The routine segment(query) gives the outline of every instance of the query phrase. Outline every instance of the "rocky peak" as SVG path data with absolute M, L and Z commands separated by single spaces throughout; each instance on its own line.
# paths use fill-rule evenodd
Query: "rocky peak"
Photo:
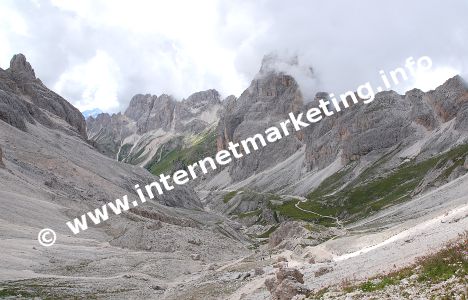
M 459 75 L 455 75 L 454 77 L 450 78 L 443 83 L 445 84 L 443 84 L 436 89 L 437 90 L 455 90 L 455 91 L 463 89 L 461 90 L 463 90 L 468 88 L 468 83 Z
M 10 64 L 10 68 L 5 71 L 0 70 L 0 98 L 0 119 L 21 130 L 27 131 L 26 123 L 35 124 L 36 121 L 49 128 L 57 128 L 72 134 L 77 134 L 84 139 L 86 138 L 86 124 L 83 116 L 80 111 L 60 96 L 46 87 L 35 75 L 34 70 L 28 62 L 23 54 L 15 54 L 11 60 Z M 63 122 L 57 122 L 56 118 L 50 116 L 50 113 L 69 124 L 64 126 Z
M 196 108 L 200 106 L 207 105 L 214 105 L 219 104 L 221 103 L 220 99 L 220 95 L 219 92 L 214 89 L 209 90 L 197 92 L 191 95 L 185 100 L 183 101 L 185 102 L 192 107 Z
M 9 71 L 13 74 L 18 75 L 21 77 L 26 77 L 32 79 L 36 79 L 34 70 L 24 55 L 20 53 L 21 54 L 15 54 L 13 57 L 10 62 L 10 66 Z
M 144 114 L 146 112 L 152 109 L 152 107 L 157 97 L 149 94 L 144 95 L 142 94 L 138 94 L 134 96 L 133 96 L 126 111 L 125 111 L 124 115 L 131 119 L 136 120 L 140 119 Z
M 465 109 L 468 104 L 468 85 L 461 76 L 457 75 L 452 78 L 448 79 L 445 83 L 434 90 L 427 92 L 427 101 L 432 106 L 438 117 L 444 122 L 452 120 L 460 111 Z

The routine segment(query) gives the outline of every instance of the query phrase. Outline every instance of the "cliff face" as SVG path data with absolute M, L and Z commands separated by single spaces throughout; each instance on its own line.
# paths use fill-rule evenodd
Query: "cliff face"
M 206 267 L 204 261 L 211 264 L 236 259 L 247 255 L 248 251 L 243 244 L 246 240 L 234 227 L 233 222 L 218 214 L 205 212 L 195 191 L 188 186 L 178 186 L 138 206 L 134 204 L 140 198 L 134 188 L 138 183 L 141 187 L 159 179 L 144 169 L 110 159 L 95 151 L 84 138 L 84 121 L 79 112 L 59 96 L 51 92 L 36 79 L 31 67 L 20 55 L 12 59 L 12 68 L 7 71 L 0 70 L 0 206 L 2 213 L 0 231 L 2 246 L 0 281 L 2 295 L 14 297 L 20 294 L 27 298 L 75 298 L 80 297 L 91 298 L 103 291 L 112 291 L 105 298 L 116 298 L 111 285 L 105 287 L 108 274 L 129 274 L 116 277 L 118 287 L 133 281 L 139 289 L 148 291 L 137 295 L 134 291 L 119 295 L 124 299 L 136 298 L 147 299 L 162 297 L 166 286 L 172 283 L 175 279 Z M 128 196 L 129 209 L 123 213 L 114 214 L 108 209 L 108 217 L 102 219 L 99 225 L 89 219 L 84 224 L 89 227 L 75 236 L 65 223 L 83 215 L 118 199 L 123 199 L 124 194 Z M 32 286 L 39 286 L 38 278 L 47 277 L 43 283 L 58 286 L 65 286 L 66 277 L 73 273 L 82 288 L 71 291 L 50 292 L 34 291 L 20 292 L 15 288 L 8 288 L 11 292 L 5 292 L 7 284 L 28 280 Z M 112 128 L 117 133 L 120 127 L 125 129 L 125 122 L 137 122 L 124 115 L 113 117 L 102 115 L 97 119 L 107 128 Z M 50 248 L 42 247 L 37 240 L 38 233 L 47 226 L 56 232 L 57 244 Z M 130 259 L 142 277 L 135 278 L 132 271 L 125 266 Z M 97 259 L 97 255 L 105 262 L 89 268 L 81 268 Z M 102 282 L 88 282 L 90 274 Z M 18 259 L 18 252 L 28 253 L 22 259 Z
M 47 127 L 59 129 L 69 132 L 73 132 L 85 140 L 86 136 L 86 124 L 84 119 L 79 111 L 60 96 L 43 85 L 41 81 L 36 77 L 33 69 L 23 54 L 17 54 L 12 58 L 9 69 L 5 70 L 0 69 L 0 119 L 26 132 L 28 123 L 33 124 L 37 122 Z M 61 123 L 58 119 L 65 121 Z
M 118 114 L 110 115 L 105 113 L 99 115 L 95 118 L 91 117 L 87 119 L 88 136 L 95 146 L 101 152 L 108 156 L 134 164 L 145 165 L 152 159 L 157 149 L 164 143 L 178 136 L 182 137 L 196 135 L 200 133 L 216 123 L 218 119 L 218 113 L 221 108 L 220 94 L 215 89 L 195 93 L 182 101 L 178 101 L 171 96 L 163 94 L 159 96 L 138 94 L 132 98 L 127 109 L 124 114 Z
M 221 175 L 212 174 L 201 184 L 200 189 L 236 188 L 247 187 L 262 191 L 277 191 L 298 193 L 304 195 L 315 188 L 322 180 L 350 163 L 359 164 L 352 176 L 357 176 L 372 163 L 385 158 L 385 168 L 392 169 L 403 161 L 420 155 L 420 160 L 453 148 L 465 141 L 468 133 L 468 87 L 461 77 L 455 76 L 439 87 L 426 93 L 414 88 L 403 96 L 391 90 L 377 93 L 373 102 L 367 104 L 359 103 L 323 119 L 319 122 L 232 162 Z M 98 147 L 105 148 L 103 153 L 134 164 L 146 165 L 150 161 L 154 164 L 164 160 L 164 156 L 172 151 L 179 151 L 187 146 L 180 140 L 195 136 L 214 127 L 215 145 L 208 144 L 218 150 L 227 149 L 229 142 L 237 143 L 287 119 L 290 112 L 303 112 L 317 105 L 317 99 L 327 97 L 327 93 L 317 93 L 316 99 L 304 99 L 298 84 L 292 76 L 277 70 L 278 58 L 270 55 L 264 58 L 259 72 L 250 85 L 238 98 L 231 96 L 221 101 L 218 93 L 213 90 L 196 93 L 181 102 L 167 96 L 135 95 L 125 113 L 111 116 L 103 115 L 88 119 L 89 135 Z M 282 64 L 297 64 L 297 60 L 293 59 Z M 193 157 L 186 161 L 195 161 Z
M 280 187 L 300 180 L 306 173 L 317 172 L 328 167 L 338 160 L 342 166 L 354 161 L 372 159 L 381 156 L 397 147 L 401 153 L 395 157 L 394 164 L 400 163 L 400 156 L 413 155 L 423 152 L 431 154 L 444 151 L 456 145 L 459 139 L 464 139 L 468 131 L 467 122 L 467 85 L 461 77 L 455 76 L 433 91 L 425 93 L 416 89 L 400 95 L 393 91 L 387 91 L 376 94 L 374 102 L 367 104 L 361 103 L 327 117 L 295 134 L 236 161 L 229 167 L 230 183 L 238 182 L 268 169 L 278 169 L 277 165 L 295 154 L 296 159 L 287 166 L 282 167 L 283 171 L 275 186 Z M 295 79 L 268 66 L 272 58 L 264 60 L 259 73 L 250 86 L 237 100 L 232 99 L 225 103 L 218 126 L 217 150 L 226 148 L 229 141 L 236 142 L 242 139 L 262 132 L 270 126 L 287 119 L 289 112 L 307 111 L 311 107 L 317 106 L 316 101 L 304 101 Z M 272 185 L 272 177 L 269 181 L 252 178 L 251 182 L 260 183 L 262 188 Z M 443 130 L 448 130 L 445 138 L 435 137 Z M 408 153 L 402 150 L 411 147 L 414 153 Z M 317 93 L 321 98 L 326 97 L 327 93 Z M 428 138 L 434 134 L 434 139 Z
M 269 65 L 273 62 L 270 57 L 266 57 L 263 61 L 260 71 L 256 77 L 238 99 L 228 99 L 218 125 L 218 131 L 217 144 L 219 149 L 225 149 L 230 141 L 236 143 L 246 138 L 265 131 L 265 129 L 287 119 L 289 112 L 298 112 L 303 106 L 303 98 L 298 85 L 294 78 L 284 73 L 278 73 Z M 244 179 L 256 172 L 260 172 L 277 164 L 289 157 L 302 146 L 302 136 L 298 135 L 288 139 L 284 139 L 252 153 L 240 160 L 235 160 L 229 170 L 230 176 L 236 181 Z
M 437 153 L 448 149 L 454 145 L 460 136 L 464 136 L 468 131 L 466 120 L 466 111 L 468 104 L 468 87 L 461 77 L 457 76 L 446 81 L 443 85 L 432 91 L 425 93 L 416 89 L 409 91 L 404 95 L 400 95 L 392 91 L 378 93 L 372 103 L 366 105 L 362 104 L 353 107 L 331 117 L 325 119 L 315 126 L 306 129 L 305 135 L 306 151 L 306 161 L 308 169 L 320 169 L 325 167 L 337 158 L 339 153 L 344 165 L 371 153 L 380 153 L 397 146 L 404 148 L 424 140 L 424 136 L 435 133 L 453 121 L 453 129 L 445 139 L 434 143 L 421 145 L 421 149 Z

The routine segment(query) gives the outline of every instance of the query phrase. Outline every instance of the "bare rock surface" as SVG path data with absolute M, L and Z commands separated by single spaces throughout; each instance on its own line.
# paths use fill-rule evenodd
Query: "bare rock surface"
M 275 206 L 285 200 L 298 201 L 324 179 L 336 173 L 347 162 L 355 162 L 359 167 L 356 172 L 385 156 L 385 167 L 395 167 L 422 154 L 427 158 L 466 142 L 466 84 L 456 76 L 437 90 L 425 93 L 415 89 L 402 96 L 392 91 L 379 93 L 372 104 L 353 107 L 277 144 L 264 149 L 193 186 L 182 186 L 104 222 L 74 236 L 65 224 L 70 220 L 125 195 L 132 201 L 138 199 L 134 189 L 135 184 L 146 184 L 158 179 L 142 168 L 115 160 L 141 152 L 150 159 L 161 144 L 178 146 L 179 138 L 193 135 L 217 125 L 217 146 L 222 150 L 228 143 L 256 134 L 284 119 L 291 110 L 297 112 L 315 104 L 304 100 L 297 84 L 292 77 L 271 68 L 271 56 L 267 59 L 249 88 L 239 98 L 229 97 L 223 101 L 215 90 L 196 93 L 181 102 L 169 96 L 136 95 L 125 113 L 89 118 L 91 145 L 83 139 L 83 118 L 66 101 L 43 86 L 24 56 L 18 55 L 12 61 L 10 69 L 0 71 L 0 134 L 1 156 L 9 169 L 0 168 L 0 233 L 0 278 L 1 292 L 33 298 L 164 299 L 296 299 L 314 290 L 339 284 L 345 280 L 361 280 L 410 264 L 417 258 L 443 246 L 447 242 L 467 230 L 468 176 L 461 170 L 467 166 L 468 158 L 447 161 L 448 179 L 429 189 L 423 189 L 407 202 L 388 207 L 340 229 L 319 230 L 274 214 Z M 57 234 L 57 243 L 49 248 L 39 246 L 36 235 L 42 228 L 53 228 Z M 283 224 L 254 224 L 259 228 L 249 231 L 247 227 L 255 223 L 237 221 L 246 213 L 259 208 L 265 221 Z M 428 187 L 442 174 L 439 170 L 426 174 Z M 144 160 L 134 159 L 131 163 L 142 166 Z M 230 199 L 224 197 L 231 192 L 237 193 Z M 245 197 L 249 192 L 257 197 Z
M 0 89 L 2 90 L 0 96 L 0 115 L 1 119 L 14 126 L 22 130 L 26 130 L 25 122 L 32 123 L 36 121 L 46 126 L 53 128 L 58 128 L 75 132 L 82 138 L 86 138 L 86 125 L 83 117 L 79 111 L 64 99 L 43 85 L 41 81 L 36 77 L 33 69 L 23 54 L 17 54 L 12 59 L 10 63 L 10 68 L 5 71 L 0 68 Z M 66 124 L 60 124 L 60 122 L 56 122 L 55 117 L 60 118 Z
M 297 295 L 307 295 L 310 291 L 304 285 L 303 276 L 297 269 L 291 268 L 280 268 L 276 273 L 276 279 L 270 278 L 265 281 L 265 284 L 271 294 L 271 299 L 276 300 L 288 300 L 292 299 Z
M 3 160 L 3 154 L 1 146 L 0 149 L 0 168 L 4 168 L 5 166 Z
M 138 94 L 132 98 L 124 114 L 119 113 L 111 115 L 105 113 L 87 119 L 88 136 L 94 146 L 104 155 L 134 164 L 143 165 L 151 159 L 160 146 L 171 141 L 173 137 L 197 135 L 218 121 L 218 113 L 222 106 L 219 92 L 215 90 L 208 90 L 195 93 L 187 98 L 180 101 L 169 95 L 163 94 L 159 96 L 147 94 L 146 95 Z

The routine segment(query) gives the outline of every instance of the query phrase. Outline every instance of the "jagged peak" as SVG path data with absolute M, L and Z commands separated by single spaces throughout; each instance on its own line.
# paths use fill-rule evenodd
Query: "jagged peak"
M 455 75 L 454 77 L 450 78 L 444 82 L 441 86 L 437 87 L 436 90 L 439 89 L 449 89 L 457 87 L 462 87 L 466 88 L 468 87 L 468 83 L 459 75 Z
M 194 103 L 199 103 L 208 101 L 210 103 L 217 104 L 221 102 L 221 97 L 218 91 L 214 89 L 208 89 L 210 90 L 201 91 L 191 94 L 188 98 L 184 100 L 184 102 L 191 103 L 196 104 Z
M 24 76 L 26 75 L 27 77 L 35 79 L 36 78 L 34 70 L 31 65 L 23 54 L 19 53 L 20 54 L 15 54 L 10 61 L 10 69 L 9 67 L 10 72 L 17 74 L 20 74 Z

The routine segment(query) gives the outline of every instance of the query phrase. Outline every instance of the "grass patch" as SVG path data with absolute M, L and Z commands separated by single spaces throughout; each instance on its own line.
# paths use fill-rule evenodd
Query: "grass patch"
M 463 165 L 465 157 L 468 153 L 468 145 L 461 145 L 443 154 L 421 161 L 410 161 L 385 174 L 378 174 L 377 167 L 383 164 L 387 158 L 383 157 L 342 189 L 336 192 L 339 188 L 345 184 L 343 180 L 348 172 L 352 171 L 353 166 L 348 166 L 324 180 L 308 197 L 309 201 L 300 204 L 300 208 L 316 212 L 322 215 L 343 216 L 349 222 L 366 217 L 387 206 L 402 202 L 410 199 L 413 191 L 417 188 L 429 171 L 434 168 L 440 168 L 446 165 L 448 161 L 454 161 L 453 165 L 443 172 L 442 177 L 447 178 L 455 167 Z M 290 217 L 305 220 L 316 220 L 320 217 L 310 216 L 298 210 L 293 203 L 280 208 L 284 214 Z
M 131 155 L 127 157 L 126 161 L 127 163 L 135 165 L 141 162 L 145 159 L 146 155 L 142 157 L 141 157 L 144 152 L 146 148 L 146 147 L 147 146 L 143 147 L 134 155 Z
M 250 211 L 238 214 L 238 217 L 241 218 L 245 218 L 253 216 L 259 216 L 261 213 L 261 209 L 256 209 L 258 210 Z
M 435 254 L 421 259 L 418 261 L 422 268 L 421 274 L 419 276 L 418 280 L 427 282 L 435 283 L 447 280 L 448 279 L 455 275 L 463 278 L 464 277 L 468 276 L 468 233 L 465 233 L 464 237 L 459 241 L 451 244 Z
M 294 219 L 296 219 L 330 226 L 336 223 L 333 220 L 329 218 L 324 218 L 319 215 L 312 213 L 306 212 L 299 209 L 296 206 L 299 200 L 293 200 L 278 206 L 274 206 L 274 210 L 281 215 Z M 335 213 L 336 211 L 333 207 L 323 209 L 323 208 L 317 205 L 315 207 L 311 207 L 309 202 L 306 208 L 304 204 L 301 202 L 299 207 L 316 212 L 323 215 L 327 215 L 330 213 Z
M 279 225 L 275 225 L 270 228 L 270 229 L 263 233 L 257 236 L 257 238 L 269 238 L 272 233 L 279 227 Z
M 133 146 L 133 144 L 124 144 L 123 146 L 122 144 L 120 151 L 118 155 L 118 161 L 122 161 L 127 158 L 129 154 L 131 149 Z
M 13 297 L 18 296 L 28 298 L 33 298 L 35 295 L 32 294 L 23 290 L 14 288 L 0 288 L 0 298 Z
M 342 286 L 342 290 L 347 293 L 353 292 L 359 289 L 364 292 L 373 292 L 382 290 L 388 286 L 400 284 L 401 280 L 411 277 L 413 275 L 417 275 L 417 281 L 422 282 L 426 282 L 430 284 L 436 284 L 449 279 L 453 276 L 464 279 L 468 276 L 468 251 L 466 245 L 468 245 L 468 231 L 456 241 L 449 243 L 441 250 L 433 254 L 418 259 L 415 264 L 387 274 L 371 278 L 365 282 L 358 284 L 352 284 L 348 281 Z M 311 299 L 318 299 L 330 289 L 327 287 L 310 296 Z
M 215 130 L 211 129 L 198 135 L 192 139 L 190 145 L 184 147 L 180 146 L 170 151 L 164 151 L 164 145 L 160 147 L 150 162 L 144 167 L 147 169 L 154 175 L 167 174 L 171 172 L 175 163 L 181 164 L 183 169 L 192 164 L 208 156 L 213 157 L 216 153 L 217 148 L 216 145 L 216 139 L 217 135 Z
M 229 202 L 235 195 L 236 197 L 237 191 L 232 191 L 228 193 L 224 196 L 223 201 L 225 204 Z

